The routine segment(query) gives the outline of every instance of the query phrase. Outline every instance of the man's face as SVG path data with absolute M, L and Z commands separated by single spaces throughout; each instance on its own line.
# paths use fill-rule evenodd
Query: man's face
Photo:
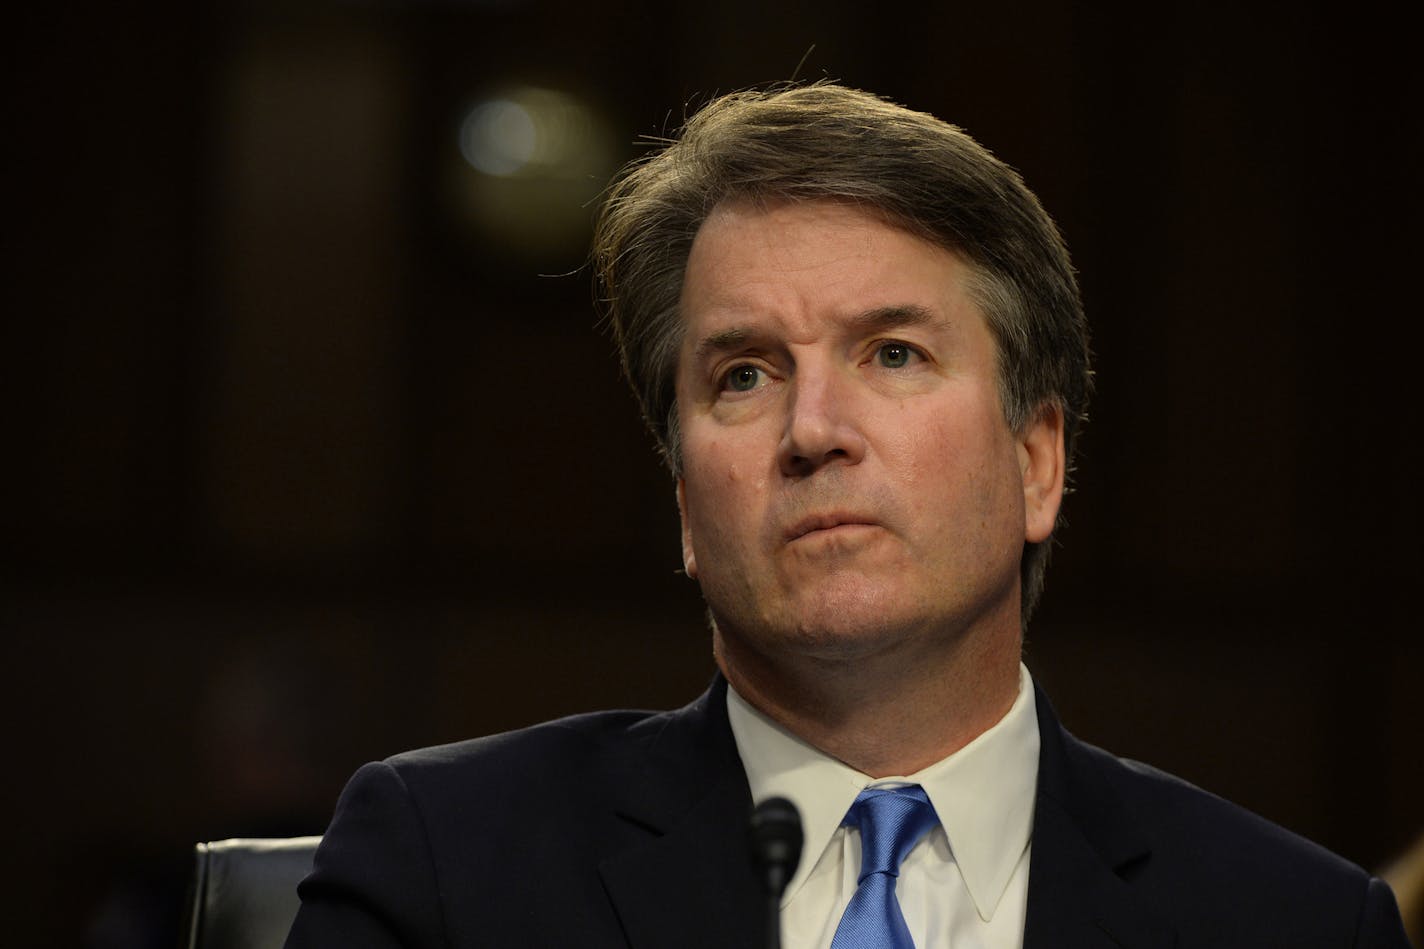
M 966 631 L 984 624 L 1018 633 L 1020 558 L 1025 540 L 1044 541 L 1052 528 L 1062 489 L 1062 415 L 1049 411 L 1017 435 L 1007 427 L 998 396 L 994 340 L 966 288 L 970 268 L 955 255 L 843 203 L 812 201 L 760 208 L 744 203 L 721 204 L 702 226 L 691 251 L 680 301 L 685 330 L 676 380 L 683 456 L 679 492 L 686 568 L 700 583 L 723 647 L 752 651 L 766 659 L 789 655 L 851 658 L 894 649 L 930 650 L 962 642 Z

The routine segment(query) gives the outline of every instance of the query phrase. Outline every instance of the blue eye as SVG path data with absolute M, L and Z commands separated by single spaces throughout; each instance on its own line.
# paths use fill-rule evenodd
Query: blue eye
M 753 366 L 747 365 L 740 365 L 729 371 L 723 379 L 723 389 L 740 392 L 753 390 L 760 384 L 762 374 L 760 370 Z
M 880 346 L 876 353 L 876 359 L 882 367 L 894 369 L 903 368 L 908 365 L 914 353 L 908 345 L 900 343 L 890 342 Z

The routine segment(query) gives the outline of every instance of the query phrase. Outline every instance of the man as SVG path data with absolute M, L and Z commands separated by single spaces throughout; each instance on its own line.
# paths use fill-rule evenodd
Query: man
M 758 946 L 761 897 L 744 836 L 753 801 L 784 795 L 800 807 L 806 848 L 781 902 L 787 947 L 1405 946 L 1390 892 L 1359 869 L 1182 782 L 1084 745 L 1065 733 L 1019 660 L 1022 630 L 1037 598 L 1090 385 L 1086 328 L 1068 255 L 1051 221 L 1016 175 L 956 128 L 850 89 L 817 85 L 724 97 L 697 113 L 671 147 L 628 170 L 610 192 L 596 236 L 595 259 L 626 371 L 676 479 L 686 573 L 698 581 L 709 609 L 719 676 L 707 694 L 678 713 L 602 713 L 394 758 L 362 769 L 346 789 L 307 882 L 289 946 Z

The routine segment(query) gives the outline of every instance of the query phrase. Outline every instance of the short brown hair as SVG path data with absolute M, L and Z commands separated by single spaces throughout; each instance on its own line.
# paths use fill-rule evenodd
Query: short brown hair
M 679 303 L 686 263 L 696 234 L 714 207 L 727 200 L 843 199 L 885 216 L 888 221 L 965 258 L 973 270 L 971 293 L 986 318 L 997 345 L 999 394 L 1008 425 L 1018 433 L 1048 404 L 1062 408 L 1069 466 L 1091 388 L 1087 327 L 1069 255 L 1056 226 L 1017 174 L 957 127 L 859 90 L 820 83 L 729 94 L 700 108 L 665 148 L 629 165 L 611 185 L 595 230 L 593 256 L 598 290 L 619 348 L 623 368 L 671 471 L 681 472 L 675 384 L 682 331 Z M 1025 623 L 1042 589 L 1049 544 L 1027 544 L 1022 558 L 1022 616 Z

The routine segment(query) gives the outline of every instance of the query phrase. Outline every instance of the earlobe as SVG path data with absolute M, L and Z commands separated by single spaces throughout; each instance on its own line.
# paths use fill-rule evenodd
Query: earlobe
M 1023 481 L 1025 508 L 1025 539 L 1031 543 L 1042 543 L 1050 537 L 1056 523 L 1064 492 L 1066 470 L 1063 409 L 1058 404 L 1044 404 L 1019 438 L 1018 452 Z
M 691 529 L 686 507 L 685 490 L 685 482 L 684 478 L 678 478 L 676 486 L 676 495 L 681 527 L 682 552 L 685 574 L 692 579 L 697 579 L 697 568 Z

